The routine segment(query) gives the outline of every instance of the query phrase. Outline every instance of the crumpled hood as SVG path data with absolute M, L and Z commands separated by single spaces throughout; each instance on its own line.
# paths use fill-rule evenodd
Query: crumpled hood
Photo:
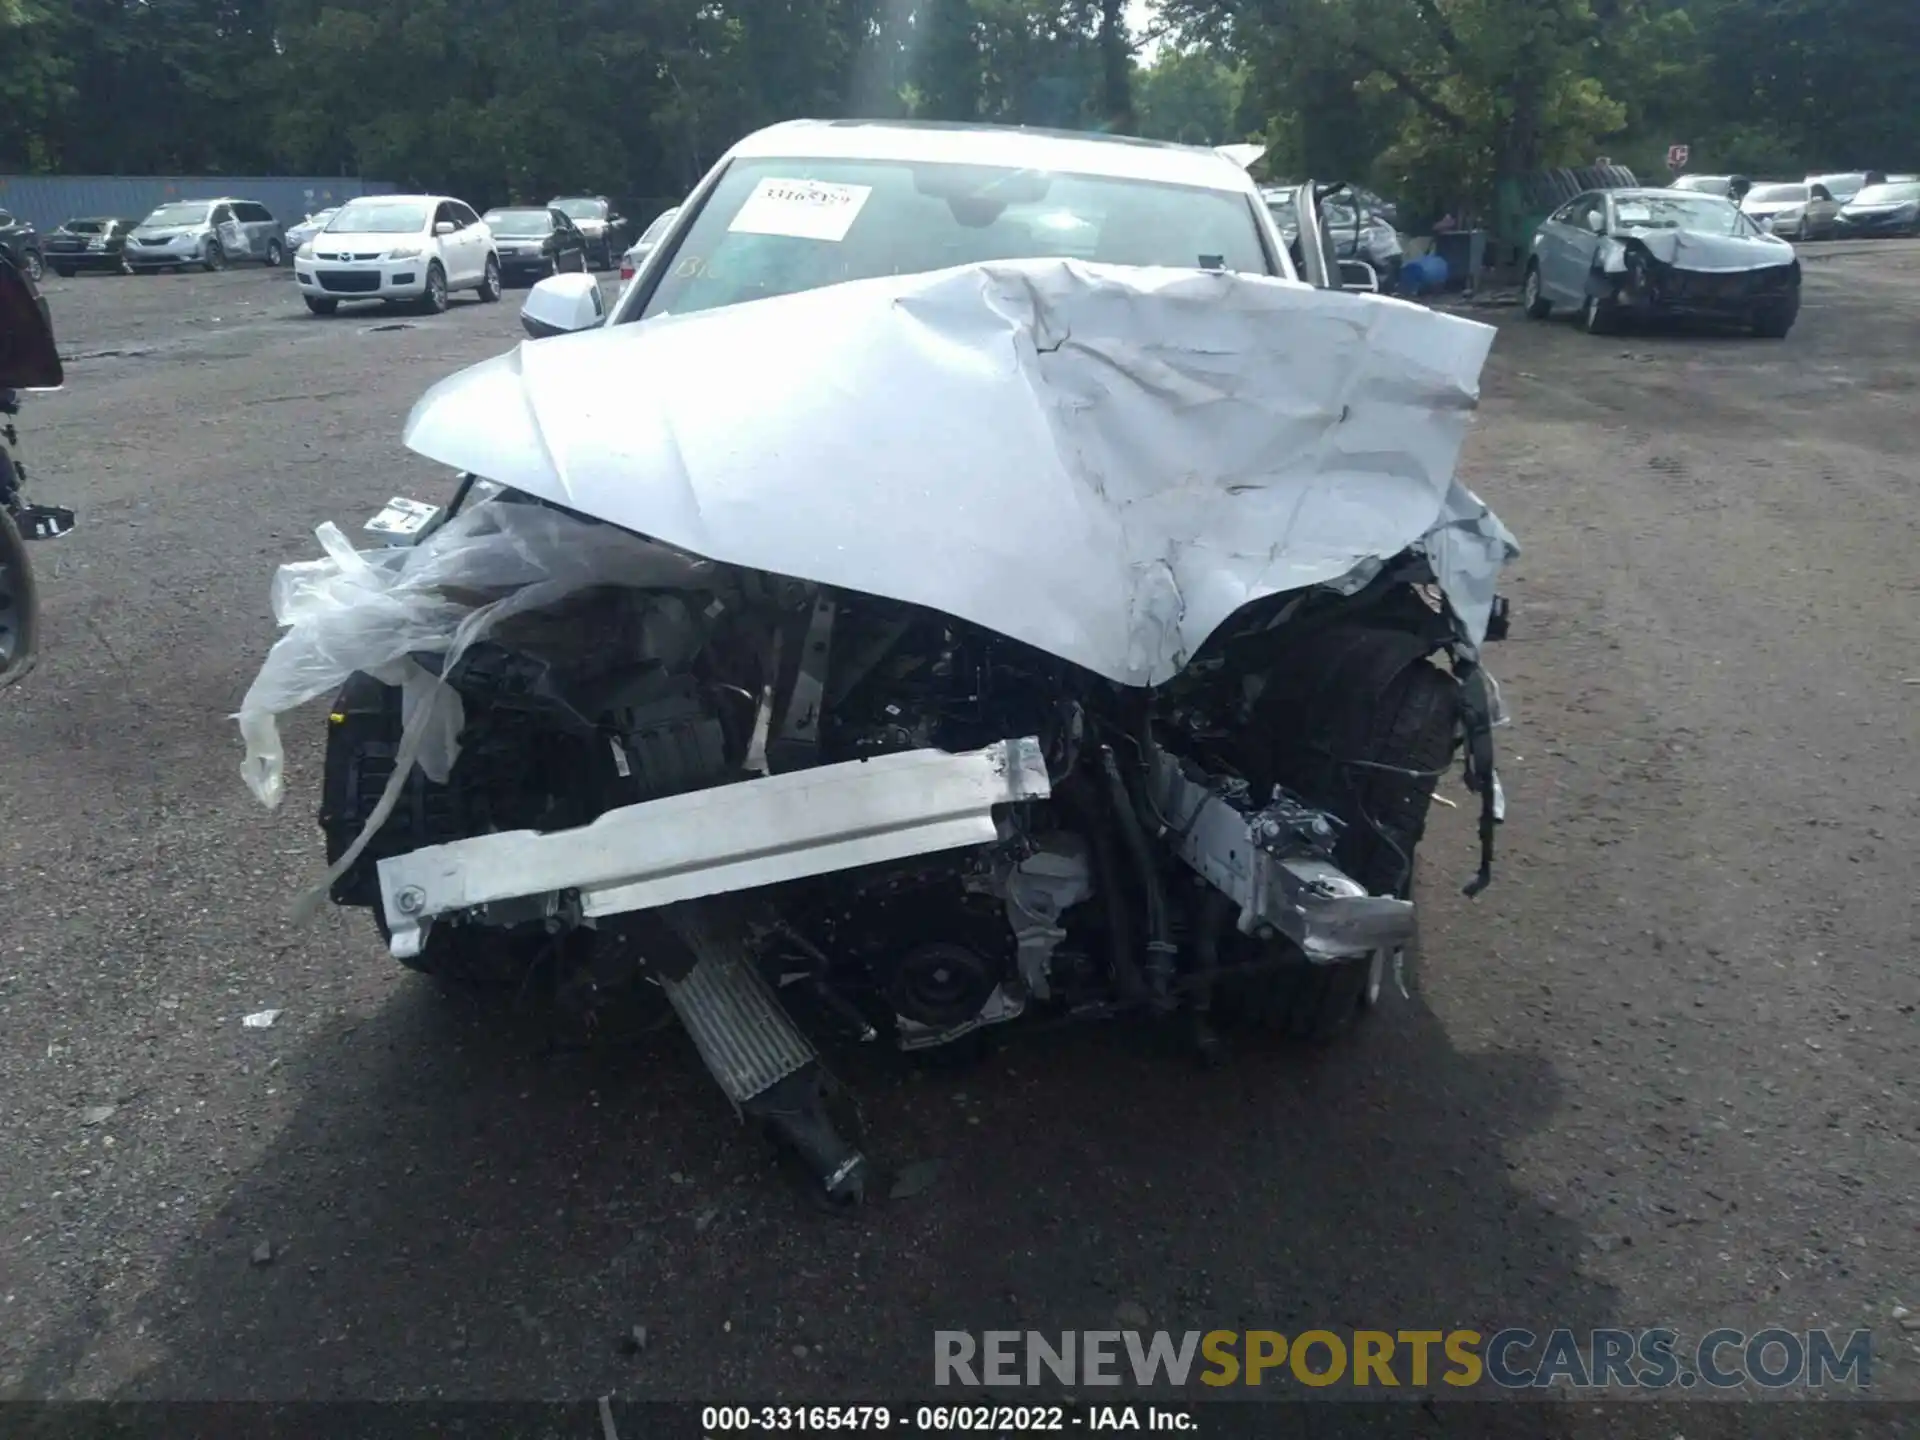
M 1518 547 L 1453 473 L 1493 329 L 1399 301 L 1235 274 L 1123 268 L 1044 259 L 873 280 L 534 342 L 441 381 L 414 406 L 404 437 L 413 451 L 711 559 L 924 606 L 983 626 L 1126 684 L 1157 684 L 1176 674 L 1207 636 L 1242 605 L 1275 592 L 1365 575 L 1430 532 L 1437 574 L 1475 644 L 1483 637 L 1494 575 Z
M 1713 234 L 1699 231 L 1649 228 L 1628 230 L 1628 235 L 1662 263 L 1690 271 L 1714 273 L 1742 272 L 1790 264 L 1796 257 L 1791 244 L 1777 238 Z

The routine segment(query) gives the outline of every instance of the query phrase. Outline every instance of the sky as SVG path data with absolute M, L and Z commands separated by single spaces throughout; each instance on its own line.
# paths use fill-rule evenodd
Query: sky
M 1129 30 L 1136 35 L 1143 33 L 1153 22 L 1157 11 L 1155 0 L 1129 0 L 1126 10 L 1126 19 Z M 1139 54 L 1140 63 L 1151 64 L 1158 46 L 1154 43 L 1142 47 Z

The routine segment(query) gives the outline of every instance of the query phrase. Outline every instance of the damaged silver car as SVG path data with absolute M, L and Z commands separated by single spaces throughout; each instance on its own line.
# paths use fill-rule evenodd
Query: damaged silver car
M 525 305 L 535 340 L 435 385 L 408 419 L 408 447 L 464 474 L 448 506 L 397 500 L 368 527 L 390 543 L 361 550 L 326 525 L 322 558 L 281 568 L 273 608 L 285 629 L 240 709 L 247 783 L 271 806 L 285 793 L 277 715 L 331 694 L 321 815 L 331 869 L 318 898 L 368 910 L 397 959 L 428 974 L 477 983 L 652 987 L 674 1010 L 735 1110 L 766 1125 L 824 1202 L 857 1201 L 869 1175 L 823 1059 L 848 1042 L 935 1053 L 1034 1018 L 1158 1017 L 1210 1057 L 1234 1025 L 1320 1040 L 1343 1032 L 1378 999 L 1414 929 L 1413 869 L 1436 784 L 1459 759 L 1479 809 L 1479 891 L 1504 805 L 1491 749 L 1501 704 L 1480 650 L 1506 623 L 1494 586 L 1515 542 L 1453 472 L 1493 331 L 1477 323 L 1338 287 L 1312 225 L 1297 269 L 1245 172 L 1210 150 L 1035 131 L 802 121 L 749 136 L 702 181 L 653 262 L 604 319 L 577 275 L 542 281 Z
M 1523 308 L 1529 319 L 1547 319 L 1557 307 L 1572 308 L 1589 334 L 1610 334 L 1631 322 L 1660 318 L 1708 320 L 1747 326 L 1760 337 L 1785 339 L 1799 316 L 1802 269 L 1791 244 L 1763 230 L 1731 202 L 1717 196 L 1680 189 L 1594 190 L 1574 198 L 1544 221 L 1533 237 L 1523 279 Z

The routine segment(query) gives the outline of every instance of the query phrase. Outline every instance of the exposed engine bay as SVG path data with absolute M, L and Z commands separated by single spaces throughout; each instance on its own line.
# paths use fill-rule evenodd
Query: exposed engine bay
M 370 910 L 396 959 L 449 980 L 603 993 L 657 986 L 737 1112 L 765 1122 L 825 1200 L 858 1199 L 868 1162 L 832 1115 L 832 1083 L 813 1037 L 939 1053 L 1011 1021 L 1158 1016 L 1210 1058 L 1236 1023 L 1321 1040 L 1343 1032 L 1378 998 L 1414 933 L 1413 866 L 1437 783 L 1458 758 L 1478 808 L 1479 867 L 1468 893 L 1485 888 L 1504 803 L 1491 749 L 1501 701 L 1479 653 L 1507 624 L 1493 579 L 1517 547 L 1451 470 L 1485 328 L 1382 301 L 1230 276 L 1174 277 L 1025 261 L 814 292 L 712 312 L 680 327 L 542 341 L 446 381 L 416 407 L 408 443 L 447 464 L 481 453 L 448 510 L 396 500 L 367 528 L 395 544 L 363 552 L 323 525 L 324 559 L 282 567 L 273 596 L 284 634 L 240 708 L 248 784 L 271 806 L 284 792 L 276 715 L 332 693 L 321 812 L 333 902 Z M 931 454 L 850 381 L 746 432 L 676 384 L 781 348 L 784 323 L 823 347 L 936 395 L 972 447 Z M 614 349 L 658 413 L 633 417 L 631 395 L 593 392 Z M 569 416 L 617 413 L 622 424 L 574 433 Z
M 357 674 L 334 701 L 321 815 L 331 862 L 348 858 L 392 791 L 390 811 L 330 885 L 334 902 L 373 910 L 397 956 L 430 974 L 499 985 L 656 983 L 669 992 L 737 1105 L 801 1119 L 796 1143 L 834 1195 L 858 1191 L 857 1155 L 823 1133 L 817 1105 L 796 1103 L 790 1077 L 816 1068 L 815 1053 L 775 997 L 793 985 L 842 1037 L 925 1051 L 1024 1016 L 1182 1015 L 1203 1055 L 1218 1044 L 1212 1016 L 1261 1017 L 1309 1037 L 1337 1034 L 1373 999 L 1412 933 L 1412 859 L 1434 786 L 1464 741 L 1481 741 L 1494 720 L 1482 671 L 1466 657 L 1421 557 L 1407 554 L 1355 593 L 1307 592 L 1251 606 L 1165 687 L 1133 690 L 964 622 L 907 605 L 728 567 L 700 566 L 700 589 L 593 586 L 501 622 L 457 657 L 414 651 L 409 660 L 459 696 L 459 755 L 442 784 L 415 767 L 396 785 L 403 726 L 402 688 Z M 725 828 L 724 854 L 696 853 L 693 809 L 733 789 L 750 805 Z M 477 503 L 499 515 L 590 527 L 542 502 L 506 491 Z M 903 815 L 848 787 L 863 780 L 903 799 Z M 1491 765 L 1468 747 L 1469 776 L 1491 792 Z M 833 782 L 772 796 L 770 788 L 812 776 Z M 548 868 L 574 883 L 540 889 Z M 688 886 L 690 867 L 718 878 Z

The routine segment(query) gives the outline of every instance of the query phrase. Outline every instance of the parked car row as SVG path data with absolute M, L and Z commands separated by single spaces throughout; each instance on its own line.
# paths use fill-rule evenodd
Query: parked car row
M 1920 175 L 1860 171 L 1810 175 L 1799 181 L 1754 181 L 1739 175 L 1683 175 L 1674 181 L 1674 188 L 1727 197 L 1771 233 L 1794 240 L 1920 235 Z
M 543 206 L 511 206 L 488 211 L 484 220 L 463 202 L 447 196 L 365 196 L 310 215 L 284 229 L 264 205 L 237 196 L 166 202 L 140 221 L 108 216 L 71 218 L 44 238 L 28 223 L 0 209 L 0 252 L 37 282 L 49 267 L 64 278 L 88 271 L 125 274 L 194 268 L 213 271 L 248 261 L 275 268 L 294 260 L 295 280 L 310 311 L 329 315 L 345 300 L 408 301 L 436 311 L 444 308 L 449 294 L 468 288 L 492 299 L 507 278 L 533 281 L 554 273 L 612 267 L 626 239 L 626 220 L 605 196 L 558 196 Z

